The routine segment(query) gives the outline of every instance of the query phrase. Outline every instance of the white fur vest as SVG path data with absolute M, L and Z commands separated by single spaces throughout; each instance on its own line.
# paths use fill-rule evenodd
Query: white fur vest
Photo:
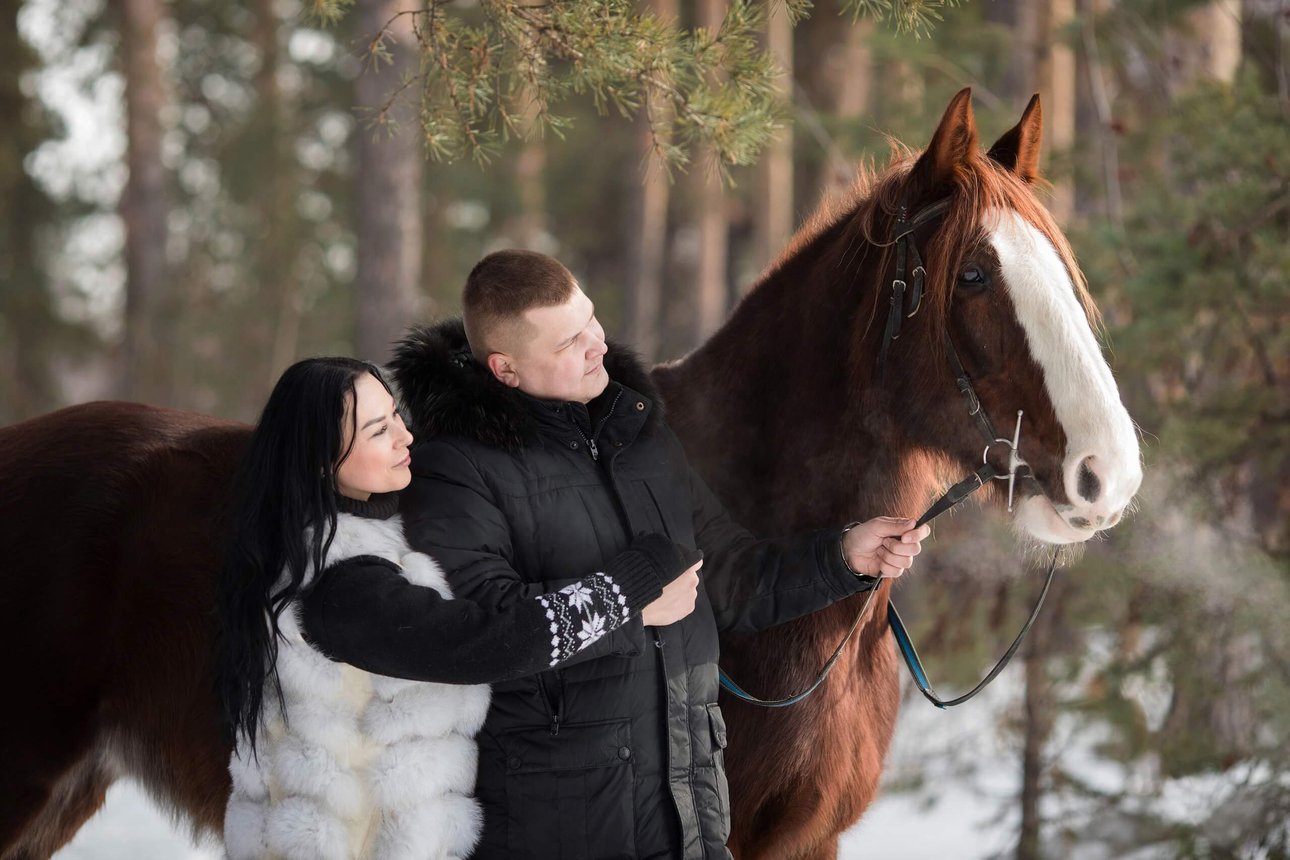
M 257 743 L 258 761 L 241 740 L 230 764 L 233 787 L 225 818 L 226 851 L 230 860 L 350 860 L 356 858 L 424 860 L 467 857 L 480 836 L 481 814 L 474 793 L 478 750 L 474 740 L 490 705 L 487 685 L 460 686 L 411 681 L 377 675 L 329 659 L 303 638 L 296 604 L 282 614 L 277 668 L 285 700 L 286 722 L 271 690 L 265 689 L 265 714 Z M 401 518 L 367 519 L 342 513 L 325 565 L 359 555 L 376 555 L 401 565 L 403 576 L 415 584 L 434 588 L 446 598 L 452 597 L 440 568 L 426 555 L 412 552 L 404 540 Z

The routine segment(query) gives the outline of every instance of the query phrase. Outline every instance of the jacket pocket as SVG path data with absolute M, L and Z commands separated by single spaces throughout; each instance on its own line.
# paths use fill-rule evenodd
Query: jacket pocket
M 730 834 L 730 806 L 729 787 L 724 765 L 724 750 L 727 738 L 725 721 L 718 704 L 712 703 L 697 707 L 692 711 L 695 764 L 691 774 L 699 835 L 707 857 L 729 856 L 723 853 Z
M 656 520 L 662 525 L 663 532 L 673 541 L 689 546 L 695 546 L 693 506 L 689 498 L 670 486 L 658 486 L 659 479 L 643 480 L 638 483 L 644 490 L 643 497 L 653 504 Z M 643 530 L 633 521 L 633 528 L 639 531 Z
M 727 745 L 727 731 L 724 717 L 717 703 L 707 705 L 710 731 L 712 735 L 714 780 L 719 809 L 724 823 L 723 838 L 728 836 L 730 808 L 729 787 L 724 764 L 724 750 Z
M 597 860 L 635 856 L 634 766 L 630 719 L 588 723 L 562 724 L 557 735 L 544 726 L 513 730 L 497 736 L 505 758 L 507 841 L 509 857 Z

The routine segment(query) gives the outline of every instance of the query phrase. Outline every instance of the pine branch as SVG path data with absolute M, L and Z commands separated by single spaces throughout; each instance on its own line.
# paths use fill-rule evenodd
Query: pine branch
M 589 96 L 598 111 L 630 117 L 644 109 L 658 157 L 669 167 L 685 166 L 691 149 L 707 146 L 715 153 L 719 170 L 753 161 L 788 115 L 776 82 L 781 74 L 758 39 L 768 2 L 780 3 L 795 23 L 810 13 L 811 0 L 733 1 L 719 30 L 683 30 L 638 8 L 637 0 L 565 0 L 559 3 L 518 0 L 481 0 L 476 8 L 453 7 L 451 0 L 433 0 L 427 7 L 398 12 L 370 39 L 365 59 L 370 66 L 388 60 L 387 40 L 392 24 L 406 16 L 413 18 L 413 32 L 423 54 L 421 73 L 407 77 L 371 115 L 373 125 L 388 125 L 390 111 L 415 85 L 420 87 L 420 114 L 428 154 L 435 159 L 452 160 L 466 156 L 485 163 L 502 143 L 511 138 L 561 134 L 571 121 L 552 110 L 573 96 Z M 852 0 L 849 11 L 891 21 L 898 31 L 922 35 L 958 0 Z M 333 24 L 355 0 L 310 0 L 313 16 Z

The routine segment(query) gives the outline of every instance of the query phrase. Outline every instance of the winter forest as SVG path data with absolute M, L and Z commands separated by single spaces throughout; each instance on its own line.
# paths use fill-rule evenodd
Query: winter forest
M 826 196 L 845 193 L 861 164 L 885 165 L 896 142 L 924 147 L 952 94 L 969 85 L 985 144 L 1012 125 L 1034 92 L 1043 98 L 1045 201 L 1070 239 L 1104 319 L 1103 343 L 1128 410 L 1140 428 L 1146 478 L 1134 513 L 1063 570 L 1024 648 L 989 694 L 958 709 L 937 712 L 909 687 L 878 802 L 842 842 L 842 857 L 1290 858 L 1290 223 L 1290 3 L 1280 0 L 625 0 L 407 2 L 379 0 L 4 0 L 0 33 L 0 426 L 88 400 L 122 398 L 253 422 L 278 374 L 303 355 L 348 354 L 382 363 L 406 325 L 458 313 L 460 289 L 473 263 L 493 249 L 523 246 L 559 257 L 578 278 L 610 335 L 657 362 L 681 356 L 708 337 Z M 1000 512 L 969 508 L 944 521 L 897 597 L 938 690 L 965 691 L 1011 642 L 1040 588 L 1039 562 L 1018 545 Z M 111 794 L 107 808 L 60 857 L 173 856 L 173 848 L 119 848 L 95 824 L 123 813 Z

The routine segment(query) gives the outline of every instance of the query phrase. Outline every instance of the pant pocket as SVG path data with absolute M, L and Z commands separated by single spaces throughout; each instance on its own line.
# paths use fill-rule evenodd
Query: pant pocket
M 508 847 L 512 857 L 572 860 L 605 860 L 635 857 L 634 753 L 629 719 L 562 725 L 556 735 L 547 726 L 514 730 L 497 736 L 505 758 Z

